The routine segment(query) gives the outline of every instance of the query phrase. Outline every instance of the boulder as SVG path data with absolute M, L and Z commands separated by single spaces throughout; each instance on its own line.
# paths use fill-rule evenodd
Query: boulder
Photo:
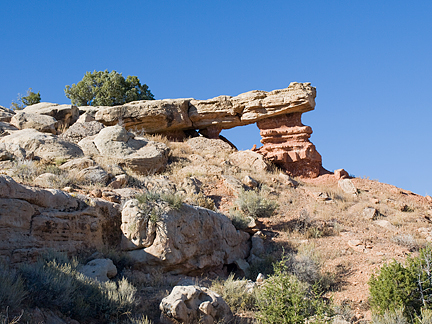
M 169 150 L 165 144 L 157 142 L 150 141 L 144 138 L 137 138 L 131 133 L 126 131 L 124 127 L 117 125 L 102 129 L 99 134 L 93 137 L 83 139 L 78 143 L 86 155 L 93 156 L 103 156 L 107 160 L 141 174 L 146 174 L 158 172 L 164 169 L 167 163 Z
M 0 138 L 0 143 L 16 144 L 26 151 L 26 156 L 32 156 L 33 158 L 51 162 L 57 159 L 65 159 L 67 160 L 83 156 L 83 151 L 75 144 L 63 140 L 54 135 L 43 133 L 33 129 L 25 129 L 23 130 L 17 131 L 10 135 Z
M 11 177 L 0 175 L 0 258 L 9 262 L 27 262 L 52 249 L 65 252 L 72 253 L 82 250 L 100 249 L 117 247 L 121 241 L 119 205 L 105 201 L 75 194 L 71 195 L 60 190 L 52 189 L 43 189 L 25 186 L 17 183 Z
M 33 184 L 37 186 L 44 187 L 53 187 L 54 184 L 59 183 L 59 177 L 56 175 L 52 173 L 43 173 L 34 179 Z
M 165 272 L 179 273 L 192 275 L 202 273 L 213 268 L 222 269 L 223 265 L 232 264 L 235 260 L 247 258 L 249 251 L 249 234 L 235 229 L 230 219 L 224 215 L 204 208 L 184 204 L 180 210 L 175 210 L 165 206 L 159 206 L 152 210 L 161 212 L 157 220 L 151 218 L 152 211 L 141 207 L 137 199 L 126 202 L 122 212 L 122 224 L 123 240 L 122 245 L 123 249 L 130 251 L 129 254 L 137 266 L 147 269 L 158 268 Z
M 259 171 L 264 171 L 269 169 L 269 165 L 265 162 L 262 155 L 258 153 L 254 152 L 250 150 L 246 150 L 244 151 L 238 151 L 233 153 L 228 157 L 228 161 L 237 166 L 244 169 L 251 169 Z
M 79 111 L 77 107 L 73 105 L 66 105 L 68 104 L 61 105 L 54 103 L 41 102 L 41 103 L 36 104 L 28 106 L 23 109 L 24 112 L 29 113 L 44 115 L 50 116 L 54 118 L 62 125 L 68 126 L 73 124 L 78 119 L 79 115 Z
M 87 137 L 92 136 L 97 134 L 104 128 L 104 124 L 94 121 L 89 122 L 77 122 L 67 129 L 64 133 L 60 135 L 60 137 L 70 142 L 77 143 L 83 139 Z
M 109 175 L 102 167 L 98 166 L 90 166 L 80 171 L 76 174 L 76 178 L 81 181 L 92 184 L 100 184 L 104 186 L 106 185 L 109 179 Z
M 343 169 L 338 169 L 334 171 L 334 174 L 335 178 L 339 180 L 339 179 L 348 178 L 349 178 L 349 175 L 347 171 Z
M 0 120 L 0 137 L 6 136 L 11 134 L 13 131 L 17 131 L 19 129 L 17 128 L 11 124 L 7 122 L 1 122 Z
M 111 259 L 95 259 L 90 261 L 79 270 L 83 275 L 101 282 L 106 282 L 117 275 L 117 268 L 113 263 Z
M 2 106 L 0 106 L 0 122 L 10 122 L 11 119 L 15 113 L 14 111 Z
M 210 153 L 216 155 L 220 153 L 229 153 L 233 151 L 233 148 L 227 143 L 220 139 L 211 139 L 201 136 L 197 137 L 194 137 L 188 140 L 187 139 L 187 144 L 191 147 L 193 151 L 201 153 Z
M 130 102 L 120 106 L 105 107 L 99 110 L 95 115 L 96 120 L 107 125 L 116 125 L 120 119 L 126 128 L 134 127 L 142 130 L 147 133 L 165 132 L 170 131 L 187 129 L 192 128 L 192 123 L 188 116 L 189 103 L 190 99 L 166 99 L 164 100 L 147 100 Z
M 363 211 L 362 213 L 364 218 L 368 220 L 375 220 L 379 217 L 380 213 L 379 212 L 376 208 L 370 207 L 366 207 Z
M 96 162 L 89 158 L 83 157 L 84 158 L 79 158 L 73 159 L 63 164 L 59 167 L 62 170 L 68 170 L 68 171 L 76 169 L 80 170 L 88 168 L 96 165 Z
M 58 123 L 56 119 L 50 116 L 42 115 L 34 113 L 29 113 L 24 111 L 20 111 L 14 115 L 11 120 L 10 123 L 19 129 L 25 129 L 29 128 L 34 129 L 41 132 L 55 134 L 57 133 L 56 128 Z
M 175 286 L 169 295 L 161 300 L 160 306 L 161 314 L 160 323 L 165 324 L 172 324 L 183 323 L 187 324 L 200 323 L 206 324 L 227 323 L 233 321 L 233 315 L 228 305 L 221 296 L 207 288 L 194 285 L 188 286 Z
M 16 144 L 6 143 L 1 143 L 0 141 L 0 161 L 8 160 L 12 160 L 25 159 L 27 155 L 26 154 L 25 150 L 20 147 L 20 146 Z
M 349 179 L 343 178 L 338 181 L 338 185 L 344 192 L 348 194 L 357 195 L 357 189 L 354 185 L 352 181 Z

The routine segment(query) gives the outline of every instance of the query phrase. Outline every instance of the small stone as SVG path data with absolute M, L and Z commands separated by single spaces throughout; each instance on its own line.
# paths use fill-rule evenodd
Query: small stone
M 349 178 L 349 176 L 348 172 L 343 169 L 338 169 L 334 171 L 334 174 L 335 178 L 339 180 L 339 179 L 348 178 Z
M 357 189 L 354 185 L 350 179 L 340 179 L 338 182 L 338 186 L 346 193 L 348 194 L 357 195 Z
M 261 273 L 259 273 L 256 279 L 256 283 L 263 283 L 265 278 L 264 279 L 264 275 Z
M 257 181 L 248 175 L 246 175 L 242 180 L 243 183 L 248 186 L 252 188 L 254 188 L 258 187 L 258 181 Z
M 363 210 L 363 217 L 368 220 L 376 220 L 380 214 L 377 209 L 376 209 L 372 207 L 368 207 Z

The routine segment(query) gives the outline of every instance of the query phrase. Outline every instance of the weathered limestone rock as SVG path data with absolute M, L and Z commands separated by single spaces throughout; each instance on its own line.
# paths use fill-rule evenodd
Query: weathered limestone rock
M 120 119 L 127 128 L 136 127 L 148 133 L 165 132 L 176 130 L 188 129 L 192 128 L 192 123 L 188 116 L 189 103 L 190 99 L 166 99 L 164 100 L 146 100 L 127 103 L 121 106 L 107 107 L 98 111 L 95 115 L 96 120 L 109 126 L 117 124 Z
M 233 151 L 233 148 L 227 143 L 220 139 L 211 139 L 200 136 L 198 137 L 194 137 L 188 140 L 187 139 L 187 143 L 195 152 L 208 153 L 216 154 L 225 152 L 228 153 Z
M 289 113 L 298 112 L 302 113 L 314 109 L 316 92 L 315 88 L 311 87 L 309 83 L 291 83 L 289 87 L 285 89 L 276 90 L 269 92 L 255 90 L 241 94 L 235 97 L 225 96 L 220 96 L 212 99 L 204 100 L 190 100 L 189 116 L 195 128 L 200 129 L 204 129 L 210 126 L 217 127 L 221 129 L 228 129 L 237 126 L 250 124 L 269 117 Z
M 137 199 L 126 202 L 122 212 L 122 223 L 121 228 L 124 235 L 122 243 L 123 249 L 130 250 L 129 254 L 135 261 L 135 265 L 145 269 L 158 268 L 165 272 L 179 273 L 192 275 L 202 273 L 207 270 L 214 268 L 221 269 L 224 264 L 232 264 L 235 260 L 247 258 L 249 251 L 249 234 L 235 229 L 230 219 L 226 216 L 201 207 L 194 207 L 186 204 L 178 211 L 165 207 L 164 211 L 160 216 L 158 221 L 150 220 L 150 213 L 140 208 Z
M 0 121 L 0 137 L 6 136 L 11 134 L 13 132 L 18 130 L 18 128 L 17 128 L 11 124 L 7 122 L 4 122 Z
M 10 122 L 11 119 L 15 113 L 15 112 L 5 107 L 1 106 L 0 107 L 0 122 Z
M 109 179 L 109 175 L 102 167 L 98 166 L 90 166 L 80 171 L 76 174 L 76 178 L 87 183 L 94 184 L 101 184 L 105 186 Z
M 73 196 L 62 191 L 53 189 L 42 189 L 24 186 L 15 182 L 11 177 L 0 175 L 0 258 L 10 262 L 23 262 L 34 258 L 50 249 L 66 252 L 74 252 L 84 249 L 100 249 L 119 245 L 121 239 L 119 206 L 99 199 L 93 199 L 80 195 Z
M 72 105 L 66 105 L 68 104 L 61 105 L 54 103 L 41 102 L 40 103 L 25 107 L 23 111 L 27 113 L 31 113 L 50 116 L 54 118 L 63 125 L 68 126 L 74 123 L 78 119 L 79 115 L 79 111 L 77 107 Z
M 89 167 L 95 166 L 96 164 L 94 161 L 88 158 L 84 157 L 85 158 L 81 158 L 73 159 L 63 164 L 59 167 L 62 170 L 71 170 L 76 169 L 80 170 L 85 169 Z
M 233 319 L 233 315 L 228 305 L 221 296 L 207 288 L 198 286 L 175 286 L 169 296 L 165 297 L 160 304 L 161 315 L 160 322 L 163 324 L 175 324 L 179 323 L 190 324 L 201 323 L 205 324 L 228 323 Z
M 288 88 L 268 92 L 255 90 L 241 94 L 235 97 L 227 96 L 221 96 L 206 100 L 184 99 L 149 100 L 128 103 L 124 105 L 111 107 L 99 107 L 95 116 L 96 120 L 108 125 L 116 125 L 120 119 L 127 128 L 136 127 L 148 133 L 161 133 L 179 130 L 197 129 L 204 130 L 209 129 L 210 134 L 217 134 L 220 130 L 253 123 L 272 116 L 297 112 L 304 112 L 315 109 L 315 102 L 316 90 L 308 83 L 294 83 L 290 84 Z
M 317 177 L 320 172 L 322 160 L 320 154 L 316 151 L 315 146 L 308 140 L 313 130 L 308 126 L 304 126 L 301 122 L 301 113 L 295 113 L 272 117 L 256 122 L 262 138 L 261 142 L 263 146 L 257 150 L 267 159 L 280 166 L 293 176 Z
M 77 145 L 63 140 L 54 135 L 39 132 L 33 129 L 26 129 L 14 132 L 10 135 L 0 138 L 0 143 L 16 144 L 26 151 L 26 156 L 47 161 L 53 161 L 57 158 L 70 159 L 83 156 L 82 150 Z
M 18 159 L 25 159 L 26 157 L 26 152 L 19 145 L 11 143 L 0 143 L 0 161 Z
M 165 144 L 157 142 L 149 141 L 144 138 L 137 138 L 131 133 L 126 131 L 124 127 L 117 125 L 102 129 L 96 137 L 89 137 L 82 140 L 78 143 L 86 155 L 92 156 L 97 155 L 102 156 L 108 160 L 112 161 L 122 167 L 128 168 L 138 173 L 145 174 L 158 172 L 164 169 L 168 160 L 169 149 Z
M 228 159 L 231 163 L 239 167 L 246 169 L 254 169 L 260 171 L 264 171 L 269 169 L 269 165 L 264 160 L 262 155 L 258 153 L 248 150 L 243 151 L 238 151 L 231 154 Z
M 104 127 L 104 124 L 94 121 L 89 122 L 81 122 L 83 123 L 76 122 L 62 134 L 61 133 L 60 137 L 71 142 L 76 143 L 80 142 L 84 138 L 98 134 Z
M 357 189 L 354 185 L 352 181 L 349 179 L 343 178 L 338 181 L 338 187 L 342 189 L 345 193 L 355 195 L 357 195 Z
M 101 282 L 105 282 L 117 275 L 117 269 L 112 260 L 110 259 L 95 259 L 90 261 L 84 266 L 80 270 L 81 273 L 86 276 L 97 280 Z
M 23 111 L 20 111 L 14 115 L 11 120 L 10 123 L 19 129 L 25 129 L 29 128 L 34 129 L 41 132 L 55 134 L 57 133 L 56 128 L 58 121 L 54 118 L 50 116 L 27 112 Z

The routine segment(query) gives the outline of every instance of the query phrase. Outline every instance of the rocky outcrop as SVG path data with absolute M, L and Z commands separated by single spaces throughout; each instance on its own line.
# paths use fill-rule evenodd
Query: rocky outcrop
M 135 137 L 132 133 L 126 131 L 124 127 L 117 125 L 102 129 L 96 136 L 84 138 L 78 144 L 87 156 L 101 156 L 107 160 L 141 174 L 146 174 L 158 172 L 164 169 L 167 163 L 169 150 L 165 144 L 148 140 L 144 138 Z
M 54 118 L 62 125 L 67 126 L 71 125 L 78 119 L 79 115 L 79 111 L 77 107 L 73 105 L 61 105 L 54 103 L 43 102 L 25 107 L 22 112 L 44 115 L 50 116 Z
M 11 120 L 10 123 L 19 129 L 34 129 L 41 132 L 55 134 L 57 133 L 56 128 L 58 121 L 54 118 L 50 116 L 33 113 L 29 113 L 24 111 L 20 111 L 14 115 Z
M 16 131 L 9 135 L 0 138 L 0 143 L 11 144 L 16 144 L 24 150 L 27 158 L 32 158 L 52 162 L 58 159 L 65 159 L 67 160 L 82 156 L 83 152 L 78 145 L 63 140 L 54 135 L 43 133 L 33 129 L 23 129 L 25 130 Z
M 76 122 L 63 133 L 59 136 L 62 138 L 71 142 L 76 143 L 87 137 L 91 136 L 96 135 L 104 128 L 104 124 L 94 121 L 89 122 Z
M 207 324 L 224 323 L 230 323 L 233 319 L 233 315 L 231 309 L 221 296 L 207 288 L 198 286 L 175 286 L 169 295 L 161 300 L 160 306 L 161 314 L 160 323 L 165 324 L 173 324 L 182 323 L 186 324 L 201 323 Z
M 0 122 L 9 122 L 15 113 L 15 112 L 5 107 L 1 106 L 0 107 Z
M 110 126 L 121 120 L 126 128 L 135 127 L 149 133 L 164 133 L 175 132 L 175 137 L 181 137 L 180 132 L 198 129 L 205 136 L 211 139 L 218 139 L 222 129 L 227 129 L 238 126 L 256 123 L 261 133 L 263 146 L 256 151 L 286 170 L 290 175 L 297 176 L 314 177 L 318 176 L 322 168 L 321 157 L 309 139 L 312 132 L 311 128 L 301 123 L 301 114 L 314 109 L 315 105 L 316 90 L 308 83 L 297 83 L 293 82 L 287 88 L 268 92 L 256 90 L 244 93 L 234 97 L 228 96 L 221 96 L 206 100 L 187 99 L 146 101 L 139 101 L 119 106 L 101 108 L 95 115 L 96 120 Z
M 273 117 L 256 122 L 262 138 L 261 143 L 264 145 L 256 151 L 260 153 L 267 159 L 280 166 L 293 176 L 318 177 L 322 164 L 321 155 L 317 152 L 315 147 L 309 140 L 312 130 L 309 126 L 304 126 L 301 121 L 301 113 L 297 112 Z
M 98 199 L 92 199 L 81 195 L 73 196 L 56 189 L 42 189 L 29 187 L 16 183 L 11 177 L 0 175 L 0 257 L 9 262 L 22 262 L 35 259 L 39 255 L 46 252 L 50 249 L 71 253 L 83 250 L 99 249 L 118 246 L 121 240 L 120 223 L 120 212 L 117 204 Z
M 241 94 L 235 97 L 227 96 L 221 96 L 206 100 L 184 99 L 174 99 L 138 101 L 119 106 L 101 108 L 95 115 L 95 119 L 107 125 L 116 125 L 120 119 L 127 128 L 136 127 L 148 133 L 162 133 L 171 131 L 192 129 L 209 130 L 213 136 L 221 130 L 243 125 L 251 124 L 271 116 L 279 115 L 296 112 L 305 112 L 314 109 L 316 92 L 314 87 L 307 83 L 291 83 L 288 88 L 268 92 L 255 90 Z
M 245 259 L 249 254 L 249 234 L 235 229 L 230 219 L 224 215 L 207 209 L 183 204 L 180 210 L 167 208 L 159 215 L 159 219 L 151 219 L 151 211 L 143 209 L 137 199 L 127 201 L 122 212 L 122 226 L 123 238 L 122 245 L 123 249 L 128 251 L 136 266 L 145 269 L 158 268 L 165 272 L 179 273 L 192 275 L 203 273 L 211 269 L 221 269 L 223 265 L 232 264 L 238 259 Z

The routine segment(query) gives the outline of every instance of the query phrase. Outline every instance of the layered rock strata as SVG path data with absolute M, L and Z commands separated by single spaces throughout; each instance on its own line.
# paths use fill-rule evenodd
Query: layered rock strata
M 0 175 L 0 258 L 8 262 L 24 262 L 35 258 L 51 249 L 71 253 L 83 250 L 101 249 L 109 247 L 115 247 L 119 245 L 121 240 L 119 205 L 102 200 L 79 195 L 73 196 L 60 190 L 52 189 L 42 189 L 24 186 L 15 182 L 11 177 Z
M 208 100 L 182 99 L 147 100 L 131 102 L 120 106 L 106 107 L 100 107 L 94 116 L 96 120 L 108 126 L 115 125 L 121 120 L 126 128 L 136 127 L 147 133 L 160 133 L 184 130 L 198 129 L 204 132 L 208 132 L 213 138 L 221 130 L 254 123 L 260 120 L 273 116 L 296 112 L 306 112 L 314 109 L 315 105 L 316 90 L 308 83 L 297 83 L 293 82 L 285 89 L 274 90 L 270 92 L 256 90 L 247 92 L 234 97 L 228 96 L 219 96 Z
M 267 159 L 280 166 L 293 176 L 316 177 L 318 176 L 322 167 L 322 162 L 321 155 L 317 152 L 315 147 L 309 140 L 312 133 L 311 127 L 303 125 L 301 121 L 301 112 L 297 112 L 268 118 L 257 122 L 258 127 L 262 138 L 261 143 L 264 145 L 257 150 L 260 153 Z

